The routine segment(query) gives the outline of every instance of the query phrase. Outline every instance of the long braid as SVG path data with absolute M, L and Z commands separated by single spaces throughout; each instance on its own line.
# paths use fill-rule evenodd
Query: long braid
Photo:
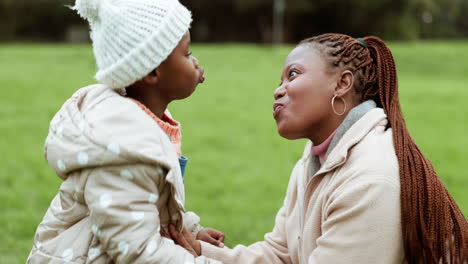
M 468 259 L 468 224 L 461 211 L 438 177 L 431 163 L 422 153 L 410 135 L 404 120 L 398 96 L 398 84 L 395 63 L 391 52 L 382 40 L 372 36 L 364 38 L 365 45 L 350 36 L 339 34 L 325 34 L 304 40 L 299 45 L 310 44 L 319 49 L 323 55 L 330 60 L 330 66 L 352 71 L 355 76 L 355 83 L 354 87 L 357 93 L 361 95 L 361 101 L 372 99 L 384 110 L 389 121 L 389 126 L 392 130 L 395 150 L 399 165 L 401 196 L 401 217 L 405 256 L 408 263 L 444 263 L 465 264 Z

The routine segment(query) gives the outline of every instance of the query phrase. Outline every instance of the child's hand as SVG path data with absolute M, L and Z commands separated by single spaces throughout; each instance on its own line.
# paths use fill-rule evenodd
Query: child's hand
M 201 240 L 211 244 L 219 247 L 222 248 L 224 247 L 224 234 L 221 232 L 217 230 L 210 228 L 202 228 L 198 233 L 196 237 L 197 240 Z
M 201 255 L 201 245 L 199 241 L 195 240 L 195 239 L 189 231 L 184 227 L 181 233 L 179 233 L 176 229 L 174 225 L 170 224 L 169 227 L 169 231 L 171 236 L 175 243 L 181 246 L 186 249 L 190 253 L 196 257 Z

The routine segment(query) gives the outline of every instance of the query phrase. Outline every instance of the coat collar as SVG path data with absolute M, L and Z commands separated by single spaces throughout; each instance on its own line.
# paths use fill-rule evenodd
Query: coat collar
M 375 108 L 370 110 L 350 127 L 336 143 L 336 145 L 329 153 L 323 165 L 314 175 L 321 174 L 330 171 L 346 162 L 349 151 L 365 137 L 371 130 L 377 126 L 386 126 L 388 122 L 387 117 L 382 108 Z M 304 153 L 304 161 L 314 161 L 310 159 L 316 158 L 311 152 L 312 141 L 309 141 L 306 146 Z
M 336 133 L 331 142 L 329 146 L 325 157 L 327 157 L 347 131 L 359 120 L 368 112 L 376 107 L 376 103 L 372 100 L 368 100 L 358 105 L 351 110 L 337 129 Z

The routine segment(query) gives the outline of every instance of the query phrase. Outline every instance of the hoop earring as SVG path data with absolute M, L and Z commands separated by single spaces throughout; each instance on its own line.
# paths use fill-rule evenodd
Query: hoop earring
M 338 95 L 334 95 L 334 97 L 332 99 L 331 103 L 332 109 L 335 114 L 339 116 L 343 115 L 346 111 L 347 109 L 347 105 L 345 99 L 341 97 L 338 97 L 338 99 L 341 99 L 344 104 L 344 108 L 343 112 L 339 113 L 335 110 L 334 103 L 335 99 L 337 96 Z

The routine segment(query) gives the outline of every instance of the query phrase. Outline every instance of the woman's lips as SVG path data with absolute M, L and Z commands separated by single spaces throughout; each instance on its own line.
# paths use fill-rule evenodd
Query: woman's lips
M 281 111 L 284 107 L 284 105 L 276 103 L 273 106 L 273 117 L 276 118 L 277 118 Z

